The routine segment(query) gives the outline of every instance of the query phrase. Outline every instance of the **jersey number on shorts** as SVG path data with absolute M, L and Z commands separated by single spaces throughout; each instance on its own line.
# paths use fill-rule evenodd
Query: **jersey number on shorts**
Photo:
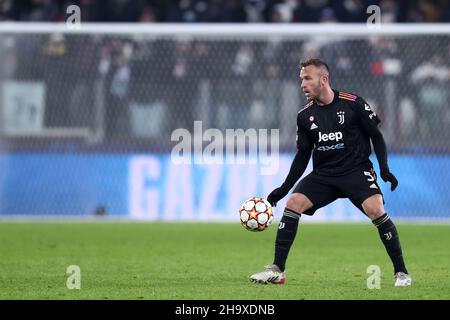
M 364 171 L 364 175 L 368 176 L 370 178 L 366 179 L 370 182 L 376 181 L 375 180 L 375 179 L 371 173 L 371 172 Z

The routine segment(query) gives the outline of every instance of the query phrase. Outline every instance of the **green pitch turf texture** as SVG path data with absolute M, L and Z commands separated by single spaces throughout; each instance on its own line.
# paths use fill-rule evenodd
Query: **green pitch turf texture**
M 285 285 L 260 285 L 249 282 L 248 276 L 261 270 L 264 265 L 272 262 L 276 229 L 275 224 L 262 233 L 253 233 L 245 230 L 238 224 L 172 224 L 150 223 L 46 223 L 2 222 L 0 226 L 0 299 L 208 299 L 445 299 L 450 299 L 450 225 L 420 225 L 398 224 L 406 262 L 413 279 L 413 287 L 394 287 L 391 264 L 379 238 L 376 228 L 369 224 L 301 224 L 287 264 L 287 281 Z M 69 290 L 66 286 L 67 275 L 66 270 L 69 265 L 78 265 L 81 270 L 81 290 Z M 381 269 L 381 289 L 368 290 L 367 285 L 367 269 L 368 265 L 378 265 Z

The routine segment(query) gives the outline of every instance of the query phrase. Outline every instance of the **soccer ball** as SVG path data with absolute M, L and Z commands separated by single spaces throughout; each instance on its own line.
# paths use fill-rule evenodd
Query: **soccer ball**
M 257 232 L 264 230 L 272 224 L 273 220 L 273 213 L 272 206 L 265 199 L 256 197 L 252 197 L 244 202 L 239 210 L 241 223 L 247 230 Z

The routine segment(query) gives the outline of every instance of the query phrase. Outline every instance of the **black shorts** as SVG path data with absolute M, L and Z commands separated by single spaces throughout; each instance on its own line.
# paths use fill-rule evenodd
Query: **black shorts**
M 294 189 L 293 193 L 302 193 L 313 203 L 313 207 L 305 211 L 304 214 L 309 215 L 313 215 L 316 210 L 329 204 L 339 198 L 347 198 L 358 208 L 364 213 L 361 203 L 369 197 L 376 194 L 383 195 L 377 182 L 377 176 L 372 166 L 365 166 L 346 175 L 340 176 L 322 176 L 318 175 L 313 172 L 300 181 Z

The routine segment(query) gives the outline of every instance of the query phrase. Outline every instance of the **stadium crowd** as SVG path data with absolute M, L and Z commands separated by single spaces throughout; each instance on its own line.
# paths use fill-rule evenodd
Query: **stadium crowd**
M 64 21 L 66 17 L 66 8 L 72 4 L 80 6 L 83 21 L 88 22 L 204 22 L 265 22 L 298 23 L 307 22 L 311 23 L 320 22 L 365 22 L 367 18 L 366 8 L 371 5 L 378 5 L 381 9 L 383 22 L 450 22 L 450 6 L 448 0 L 344 0 L 340 1 L 322 0 L 178 0 L 75 0 L 71 1 L 63 0 L 0 0 L 0 20 L 37 21 Z
M 298 40 L 269 39 L 258 41 L 229 40 L 225 41 L 211 41 L 189 38 L 163 38 L 149 39 L 132 36 L 68 35 L 55 33 L 44 35 L 1 35 L 0 54 L 4 63 L 0 67 L 0 76 L 5 79 L 43 82 L 46 87 L 46 95 L 44 125 L 48 127 L 95 127 L 100 104 L 104 110 L 104 127 L 107 140 L 145 138 L 159 139 L 179 127 L 190 128 L 194 119 L 201 119 L 205 111 L 202 106 L 212 106 L 210 125 L 217 128 L 247 127 L 276 128 L 285 127 L 289 117 L 284 117 L 280 112 L 286 104 L 296 107 L 305 102 L 298 89 L 298 64 L 300 60 L 319 56 L 330 63 L 333 87 L 360 94 L 376 107 L 383 119 L 395 118 L 392 131 L 388 132 L 388 143 L 399 150 L 413 151 L 423 142 L 429 149 L 436 145 L 449 147 L 450 125 L 449 93 L 450 77 L 450 40 L 448 36 L 341 38 L 304 37 Z M 64 7 L 72 3 L 80 5 L 84 21 L 139 21 L 194 22 L 285 21 L 302 22 L 329 21 L 358 22 L 367 16 L 363 10 L 369 1 L 357 0 L 332 1 L 320 0 L 283 1 L 279 0 L 215 1 L 182 0 L 174 1 L 81 0 L 72 2 L 44 0 L 11 1 L 0 0 L 1 18 L 29 21 L 64 21 Z M 381 5 L 383 21 L 447 21 L 448 11 L 447 1 L 420 0 L 412 1 L 379 0 L 369 2 Z M 293 146 L 288 138 L 284 140 L 287 146 Z M 387 107 L 393 105 L 397 108 L 389 108 L 389 115 L 385 112 Z
M 102 100 L 106 110 L 106 133 L 108 137 L 125 138 L 134 136 L 132 109 L 139 105 L 153 111 L 149 121 L 156 122 L 150 127 L 157 136 L 179 127 L 190 128 L 195 119 L 201 118 L 201 104 L 210 96 L 209 104 L 215 107 L 210 124 L 215 128 L 249 127 L 278 128 L 283 121 L 280 111 L 284 100 L 295 107 L 305 102 L 298 90 L 298 65 L 300 60 L 319 55 L 331 65 L 333 87 L 352 91 L 365 97 L 376 106 L 383 119 L 386 105 L 397 105 L 393 114 L 396 120 L 394 139 L 405 141 L 416 141 L 418 129 L 421 138 L 437 142 L 449 136 L 441 134 L 450 128 L 450 113 L 447 107 L 450 97 L 447 89 L 450 83 L 450 40 L 444 36 L 434 36 L 405 38 L 373 37 L 366 39 L 337 39 L 325 41 L 315 38 L 299 40 L 213 41 L 186 38 L 176 39 L 163 38 L 143 39 L 132 37 L 51 34 L 39 36 L 24 36 L 3 39 L 3 56 L 7 62 L 0 69 L 3 77 L 24 81 L 43 81 L 47 87 L 45 126 L 52 127 L 91 126 L 98 103 L 97 82 L 102 84 Z M 295 94 L 285 94 L 291 86 Z M 390 94 L 394 100 L 388 102 Z

